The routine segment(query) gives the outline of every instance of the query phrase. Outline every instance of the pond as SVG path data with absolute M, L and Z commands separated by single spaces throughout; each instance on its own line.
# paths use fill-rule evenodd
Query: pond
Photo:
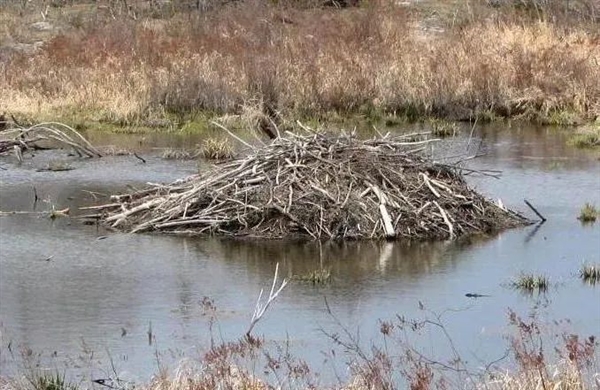
M 522 202 L 526 197 L 548 220 L 545 224 L 505 231 L 490 238 L 431 243 L 354 242 L 338 243 L 260 242 L 113 233 L 79 223 L 76 218 L 51 220 L 34 213 L 0 216 L 0 376 L 14 374 L 33 361 L 47 368 L 66 370 L 83 381 L 104 376 L 115 370 L 138 381 L 146 381 L 161 368 L 173 368 L 181 358 L 202 356 L 212 340 L 234 340 L 246 332 L 260 289 L 269 289 L 277 262 L 282 277 L 302 276 L 320 268 L 331 271 L 327 284 L 312 284 L 293 279 L 254 330 L 270 343 L 288 346 L 293 353 L 315 367 L 326 383 L 343 371 L 343 358 L 331 364 L 331 351 L 337 347 L 329 337 L 346 329 L 360 336 L 360 344 L 381 343 L 381 319 L 439 317 L 461 356 L 476 368 L 501 357 L 505 352 L 509 308 L 525 317 L 533 311 L 549 327 L 557 326 L 585 336 L 600 333 L 600 287 L 583 283 L 577 275 L 583 263 L 600 264 L 600 223 L 583 225 L 576 219 L 584 203 L 600 204 L 600 162 L 598 152 L 574 149 L 566 145 L 566 130 L 498 125 L 476 129 L 477 140 L 468 141 L 468 130 L 453 145 L 476 143 L 481 156 L 468 162 L 470 168 L 503 171 L 500 180 L 486 176 L 469 176 L 470 185 L 535 219 L 535 215 Z M 162 160 L 152 147 L 191 144 L 196 141 L 171 135 L 103 137 L 92 136 L 94 144 L 115 143 L 139 148 L 147 163 L 126 155 L 72 163 L 76 170 L 61 172 L 36 172 L 36 168 L 57 157 L 56 152 L 44 152 L 16 168 L 10 156 L 0 161 L 0 211 L 26 211 L 71 208 L 74 218 L 78 207 L 92 203 L 96 197 L 148 182 L 168 182 L 202 170 L 195 162 Z M 426 355 L 442 360 L 451 357 L 451 347 L 441 331 L 415 333 L 411 343 Z M 551 284 L 546 294 L 523 294 L 508 285 L 523 272 L 546 275 Z M 467 293 L 487 295 L 477 299 L 466 297 Z

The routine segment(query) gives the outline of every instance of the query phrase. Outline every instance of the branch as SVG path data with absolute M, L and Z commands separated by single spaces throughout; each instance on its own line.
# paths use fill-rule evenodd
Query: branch
M 267 309 L 270 305 L 277 297 L 280 292 L 287 286 L 288 280 L 284 278 L 279 288 L 275 291 L 276 283 L 277 285 L 279 263 L 277 263 L 276 266 L 272 286 L 267 301 L 264 305 L 261 303 L 263 291 L 261 288 L 254 312 L 249 327 L 246 333 L 246 336 L 250 337 L 251 332 L 256 324 L 262 317 L 265 313 Z

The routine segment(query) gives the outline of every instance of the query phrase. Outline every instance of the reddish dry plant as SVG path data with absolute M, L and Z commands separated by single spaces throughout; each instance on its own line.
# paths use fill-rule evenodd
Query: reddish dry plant
M 541 333 L 539 326 L 533 318 L 528 324 L 513 311 L 509 309 L 509 324 L 517 329 L 517 335 L 510 337 L 511 349 L 516 361 L 524 372 L 534 371 L 545 372 L 546 366 L 542 342 Z
M 595 359 L 596 348 L 598 344 L 598 342 L 594 336 L 590 336 L 581 340 L 581 337 L 575 334 L 563 335 L 564 346 L 563 350 L 558 350 L 559 355 L 567 359 L 581 371 L 584 367 L 589 367 L 594 363 Z

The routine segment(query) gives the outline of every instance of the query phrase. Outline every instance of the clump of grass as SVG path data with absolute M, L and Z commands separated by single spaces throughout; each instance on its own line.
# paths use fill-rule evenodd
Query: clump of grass
M 555 126 L 572 126 L 582 123 L 581 119 L 579 115 L 571 110 L 565 109 L 557 109 L 554 110 L 546 116 L 544 116 L 538 121 L 542 124 L 550 125 Z
M 510 285 L 514 288 L 521 291 L 529 293 L 538 292 L 545 292 L 548 288 L 550 284 L 548 277 L 541 275 L 526 274 L 524 273 L 519 276 L 516 280 L 512 281 Z
M 68 382 L 65 378 L 65 376 L 58 373 L 35 373 L 28 379 L 34 390 L 78 390 L 78 385 Z
M 592 129 L 588 129 L 573 135 L 568 141 L 569 145 L 574 146 L 579 148 L 583 148 L 600 147 L 600 127 Z
M 581 210 L 578 219 L 583 223 L 596 221 L 597 217 L 598 217 L 599 213 L 598 209 L 593 205 L 587 202 Z
M 201 154 L 207 159 L 220 160 L 234 158 L 234 151 L 233 147 L 230 142 L 226 139 L 213 138 L 209 138 L 204 141 L 201 150 Z
M 189 160 L 198 157 L 199 152 L 194 152 L 187 150 L 183 149 L 167 148 L 162 152 L 161 157 L 162 159 L 173 160 Z
M 447 137 L 452 137 L 456 135 L 458 131 L 458 127 L 456 123 L 441 119 L 432 118 L 428 120 L 428 123 L 431 128 L 431 132 L 433 136 L 442 138 Z
M 310 283 L 314 285 L 323 285 L 329 283 L 331 279 L 331 273 L 330 269 L 326 268 L 317 269 L 305 274 L 296 276 L 293 278 L 302 282 Z
M 589 284 L 594 285 L 598 282 L 600 282 L 600 265 L 583 265 L 579 273 L 580 278 L 585 282 Z

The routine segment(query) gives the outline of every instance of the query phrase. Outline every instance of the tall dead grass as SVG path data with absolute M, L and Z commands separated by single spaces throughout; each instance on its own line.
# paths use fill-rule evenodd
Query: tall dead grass
M 379 0 L 361 8 L 343 9 L 303 9 L 265 4 L 256 0 L 249 0 L 203 12 L 173 13 L 169 18 L 122 18 L 91 19 L 78 28 L 66 28 L 45 43 L 42 50 L 35 55 L 14 53 L 0 58 L 0 109 L 37 117 L 78 115 L 94 120 L 127 121 L 204 111 L 215 115 L 239 114 L 249 105 L 271 115 L 320 117 L 332 112 L 343 114 L 382 112 L 412 117 L 431 116 L 464 119 L 484 114 L 550 122 L 565 111 L 571 121 L 588 120 L 600 116 L 600 32 L 583 26 L 558 24 L 543 18 L 508 17 L 491 8 L 487 12 L 453 28 L 446 24 L 442 33 L 426 30 L 422 14 L 410 8 Z

